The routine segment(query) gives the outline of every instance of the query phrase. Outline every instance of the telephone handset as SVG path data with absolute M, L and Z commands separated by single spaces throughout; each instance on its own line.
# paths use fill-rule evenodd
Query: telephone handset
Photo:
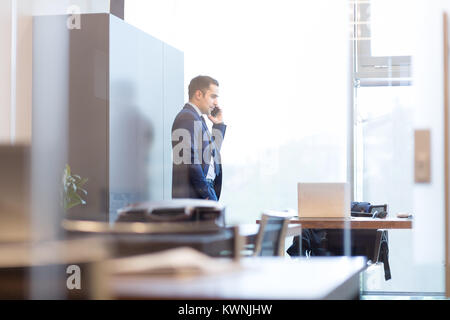
M 220 110 L 218 107 L 215 107 L 211 112 L 211 116 L 216 117 Z

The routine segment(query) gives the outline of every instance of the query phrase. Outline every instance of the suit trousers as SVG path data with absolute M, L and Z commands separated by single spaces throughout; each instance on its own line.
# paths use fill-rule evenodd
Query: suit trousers
M 213 199 L 207 199 L 210 200 L 218 201 L 216 193 L 214 187 L 214 180 L 210 179 L 206 179 L 206 181 L 208 186 L 209 192 L 210 190 L 212 194 L 213 194 L 215 198 Z

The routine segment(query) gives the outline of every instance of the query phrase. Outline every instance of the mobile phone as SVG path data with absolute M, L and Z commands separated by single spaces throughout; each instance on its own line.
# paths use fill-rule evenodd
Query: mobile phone
M 215 116 L 219 113 L 220 109 L 217 107 L 216 107 L 211 111 L 211 115 L 214 117 L 217 117 Z

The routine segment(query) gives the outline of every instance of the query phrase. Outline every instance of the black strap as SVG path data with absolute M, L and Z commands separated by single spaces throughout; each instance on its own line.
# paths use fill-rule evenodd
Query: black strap
M 385 275 L 385 279 L 386 281 L 391 279 L 390 264 L 389 266 L 388 256 L 389 250 L 387 241 L 383 240 L 382 240 L 381 244 L 380 253 L 380 261 L 383 262 Z

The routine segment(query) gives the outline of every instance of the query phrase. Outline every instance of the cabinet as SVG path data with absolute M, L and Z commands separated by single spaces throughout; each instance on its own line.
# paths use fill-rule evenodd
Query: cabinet
M 80 19 L 80 29 L 67 29 L 67 16 L 35 16 L 33 23 L 33 62 L 33 113 L 49 115 L 33 117 L 33 135 L 44 135 L 42 131 L 58 127 L 59 134 L 65 137 L 61 150 L 73 173 L 89 179 L 86 185 L 86 205 L 79 205 L 68 210 L 68 218 L 115 221 L 117 209 L 130 202 L 171 199 L 171 126 L 177 112 L 183 107 L 184 93 L 184 57 L 181 51 L 109 14 L 81 14 Z M 45 126 L 37 122 L 61 121 L 51 116 L 54 110 L 59 110 L 67 124 L 66 126 Z M 51 99 L 56 95 L 59 99 Z

